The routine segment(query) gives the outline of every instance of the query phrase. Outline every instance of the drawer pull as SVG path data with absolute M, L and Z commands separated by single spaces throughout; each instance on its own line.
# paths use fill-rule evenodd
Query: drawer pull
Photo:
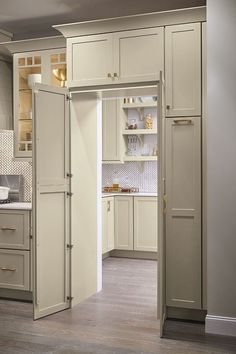
M 1 270 L 4 271 L 9 271 L 13 272 L 16 271 L 16 268 L 15 268 L 1 267 Z
M 4 231 L 16 231 L 16 228 L 12 227 L 1 227 L 1 230 Z
M 174 123 L 177 124 L 182 123 L 191 124 L 192 122 L 192 120 L 190 119 L 174 119 Z

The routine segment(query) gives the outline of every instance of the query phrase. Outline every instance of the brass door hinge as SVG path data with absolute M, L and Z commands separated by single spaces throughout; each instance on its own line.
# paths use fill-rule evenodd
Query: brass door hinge
M 66 95 L 66 99 L 67 101 L 71 101 L 72 99 L 73 98 L 69 95 Z
M 69 192 L 67 192 L 67 196 L 72 197 L 73 195 L 73 193 Z
M 67 249 L 72 249 L 74 245 L 72 244 L 67 244 Z
M 72 301 L 73 299 L 73 297 L 71 296 L 67 296 L 67 301 Z
M 72 178 L 73 176 L 73 174 L 72 173 L 68 173 L 65 175 L 69 178 Z

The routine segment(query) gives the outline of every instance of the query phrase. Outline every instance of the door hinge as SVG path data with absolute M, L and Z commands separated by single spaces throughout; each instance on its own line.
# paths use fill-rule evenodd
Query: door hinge
M 69 178 L 72 178 L 73 176 L 73 174 L 72 173 L 68 173 L 65 175 Z
M 66 96 L 66 100 L 69 101 L 73 100 L 72 99 L 72 97 L 71 96 L 67 94 Z
M 67 249 L 72 249 L 74 245 L 72 244 L 67 244 L 66 248 L 67 246 Z
M 71 296 L 67 296 L 67 301 L 72 301 L 73 299 L 73 297 Z
M 67 196 L 72 197 L 73 195 L 73 193 L 71 192 L 67 192 Z

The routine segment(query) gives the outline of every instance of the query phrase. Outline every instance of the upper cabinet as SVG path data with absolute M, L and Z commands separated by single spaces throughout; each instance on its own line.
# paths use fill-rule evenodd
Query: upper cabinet
M 164 48 L 163 27 L 145 29 L 104 34 L 69 38 L 67 42 L 68 52 L 68 87 L 74 87 L 92 86 L 132 82 L 141 82 L 158 80 L 160 71 L 164 69 Z
M 187 24 L 171 26 L 167 26 L 165 30 L 165 68 L 166 90 L 166 117 L 185 116 L 197 116 L 201 115 L 201 36 L 200 23 L 190 23 L 192 24 Z
M 57 86 L 62 86 L 64 81 L 60 81 L 59 74 L 62 68 L 61 73 L 66 69 L 66 59 L 65 48 L 61 49 L 40 51 L 36 51 L 16 54 L 14 56 L 14 118 L 15 144 L 15 157 L 31 157 L 32 153 L 32 90 L 35 83 L 40 82 L 50 85 Z

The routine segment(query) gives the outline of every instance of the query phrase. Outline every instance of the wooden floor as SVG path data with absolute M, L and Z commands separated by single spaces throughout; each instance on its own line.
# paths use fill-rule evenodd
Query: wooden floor
M 22 353 L 53 353 L 70 354 L 74 353 L 85 354 L 202 354 L 236 354 L 236 341 L 232 339 L 205 337 L 202 325 L 191 324 L 190 328 L 184 324 L 172 321 L 168 322 L 168 333 L 174 339 L 159 339 L 159 323 L 156 319 L 156 292 L 157 266 L 155 261 L 114 258 L 110 258 L 104 261 L 104 286 L 103 291 L 71 310 L 64 311 L 37 321 L 32 322 L 32 305 L 10 301 L 0 300 L 0 353 Z M 182 340 L 177 340 L 178 336 Z M 189 333 L 186 337 L 185 333 Z

